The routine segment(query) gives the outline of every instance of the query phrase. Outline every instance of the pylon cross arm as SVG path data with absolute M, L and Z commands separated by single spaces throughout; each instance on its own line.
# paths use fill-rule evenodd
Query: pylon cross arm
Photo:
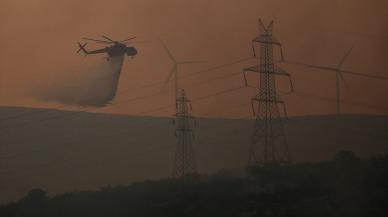
M 286 72 L 286 71 L 279 67 L 272 64 L 268 64 L 270 65 L 259 65 L 261 66 L 256 65 L 248 68 L 244 68 L 243 71 L 244 72 L 249 72 L 266 73 L 279 75 L 290 76 L 290 74 Z
M 256 65 L 257 66 L 253 66 L 248 68 L 244 68 L 243 70 L 244 74 L 246 72 L 260 72 L 259 67 Z
M 294 91 L 291 75 L 281 68 L 274 65 L 256 65 L 248 68 L 244 68 L 243 71 L 244 78 L 245 84 L 247 86 L 248 86 L 248 82 L 246 77 L 246 73 L 249 72 L 264 73 L 277 75 L 286 76 L 289 78 L 290 84 L 290 91 L 292 92 Z
M 283 104 L 284 102 L 283 100 L 275 99 L 268 99 L 259 97 L 255 97 L 251 99 L 253 100 L 252 101 L 266 102 L 275 103 Z
M 275 66 L 275 69 L 273 73 L 277 75 L 287 76 L 289 80 L 290 86 L 290 92 L 293 92 L 294 90 L 294 88 L 291 76 L 290 74 L 281 68 L 277 66 Z
M 188 102 L 188 103 L 192 101 L 190 100 L 189 99 L 180 97 L 181 98 L 177 98 L 176 101 L 179 102 Z
M 257 37 L 251 41 L 254 43 L 259 43 L 272 44 L 276 45 L 281 46 L 280 40 L 279 42 L 275 37 L 274 37 L 270 35 L 262 35 L 258 37 Z
M 274 67 L 274 72 L 271 72 L 278 75 L 288 76 L 289 78 L 291 75 L 283 69 L 277 66 Z

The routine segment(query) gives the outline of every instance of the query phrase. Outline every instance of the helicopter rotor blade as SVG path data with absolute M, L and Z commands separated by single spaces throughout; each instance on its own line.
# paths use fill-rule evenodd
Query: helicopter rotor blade
M 111 42 L 115 42 L 115 41 L 106 36 L 101 36 L 104 38 L 110 41 Z
M 136 36 L 132 37 L 121 41 L 122 42 L 124 42 L 132 40 L 136 38 Z
M 83 38 L 81 39 L 88 40 L 100 43 L 109 43 L 111 42 L 96 39 L 88 38 Z
M 96 42 L 94 43 L 101 44 L 114 44 L 116 42 L 112 42 L 108 41 L 110 42 L 107 41 L 105 42 Z
M 147 44 L 151 42 L 148 41 L 128 41 L 124 42 L 119 42 L 127 45 L 130 44 Z

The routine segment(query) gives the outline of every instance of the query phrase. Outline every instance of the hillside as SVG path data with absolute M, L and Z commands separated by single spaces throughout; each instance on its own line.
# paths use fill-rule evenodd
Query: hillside
M 279 217 L 324 216 L 359 217 L 371 216 L 376 217 L 384 217 L 388 215 L 388 155 L 361 160 L 350 151 L 343 151 L 338 153 L 333 160 L 314 163 L 298 163 L 285 167 L 279 167 L 275 165 L 264 167 L 250 167 L 243 176 L 236 176 L 227 171 L 205 176 L 193 176 L 183 184 L 181 179 L 165 179 L 154 181 L 146 181 L 120 186 L 106 186 L 97 191 L 67 192 L 63 194 L 47 195 L 46 191 L 39 189 L 30 190 L 19 202 L 0 205 L 0 217 L 25 217 L 34 216 L 47 217 L 56 216 L 79 217 L 113 217 L 138 216 L 151 217 L 155 216 L 220 217 L 248 217 L 271 216 Z
M 171 171 L 175 140 L 171 118 L 137 117 L 118 115 L 83 113 L 24 108 L 1 107 L 0 112 L 1 125 L 0 168 L 0 202 L 19 198 L 31 189 L 39 187 L 47 190 L 52 193 L 79 190 L 97 189 L 106 185 L 126 184 L 146 179 L 156 179 L 169 176 Z M 388 153 L 388 117 L 376 116 L 347 115 L 342 117 L 326 116 L 293 117 L 286 122 L 286 130 L 292 155 L 294 161 L 317 161 L 331 159 L 339 150 L 351 150 L 361 157 L 366 157 Z M 199 128 L 197 132 L 197 143 L 195 147 L 198 169 L 204 173 L 212 173 L 224 168 L 242 168 L 246 165 L 252 125 L 252 120 L 219 119 L 199 119 Z

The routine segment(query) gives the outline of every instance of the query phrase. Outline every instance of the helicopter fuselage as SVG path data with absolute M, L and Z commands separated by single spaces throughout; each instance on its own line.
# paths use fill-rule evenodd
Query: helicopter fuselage
M 88 52 L 85 48 L 86 44 L 82 45 L 79 43 L 78 42 L 79 47 L 79 51 L 81 51 L 82 50 L 86 55 L 103 53 L 107 53 L 109 55 L 105 58 L 108 60 L 111 58 L 119 56 L 124 56 L 125 54 L 130 57 L 133 58 L 137 55 L 138 52 L 135 47 L 129 47 L 122 43 L 115 42 L 112 46 L 110 46 L 100 49 L 89 51 Z
M 113 45 L 105 48 L 106 49 L 106 53 L 110 56 L 109 57 L 121 56 L 126 54 L 127 56 L 134 57 L 137 53 L 137 52 L 136 48 L 132 47 L 128 47 L 124 44 L 120 43 L 117 43 Z

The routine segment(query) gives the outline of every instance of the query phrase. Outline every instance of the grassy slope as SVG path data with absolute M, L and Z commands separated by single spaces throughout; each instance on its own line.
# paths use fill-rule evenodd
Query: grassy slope
M 95 189 L 108 184 L 124 184 L 145 179 L 153 179 L 170 176 L 175 140 L 171 118 L 135 117 L 100 114 L 64 112 L 54 110 L 48 112 L 25 108 L 6 108 L 0 108 L 0 119 L 31 112 L 37 113 L 6 120 L 1 123 L 0 170 L 0 201 L 18 198 L 34 187 L 40 187 L 55 192 L 89 189 Z M 340 118 L 333 116 L 315 116 L 291 118 L 286 124 L 286 129 L 293 158 L 296 161 L 317 161 L 331 158 L 340 150 L 352 150 L 362 157 L 388 153 L 388 117 L 347 115 Z M 252 125 L 252 120 L 204 119 L 200 119 L 197 134 L 197 143 L 195 147 L 199 169 L 203 172 L 210 173 L 223 168 L 241 168 L 245 166 Z M 53 117 L 42 122 L 37 121 Z

